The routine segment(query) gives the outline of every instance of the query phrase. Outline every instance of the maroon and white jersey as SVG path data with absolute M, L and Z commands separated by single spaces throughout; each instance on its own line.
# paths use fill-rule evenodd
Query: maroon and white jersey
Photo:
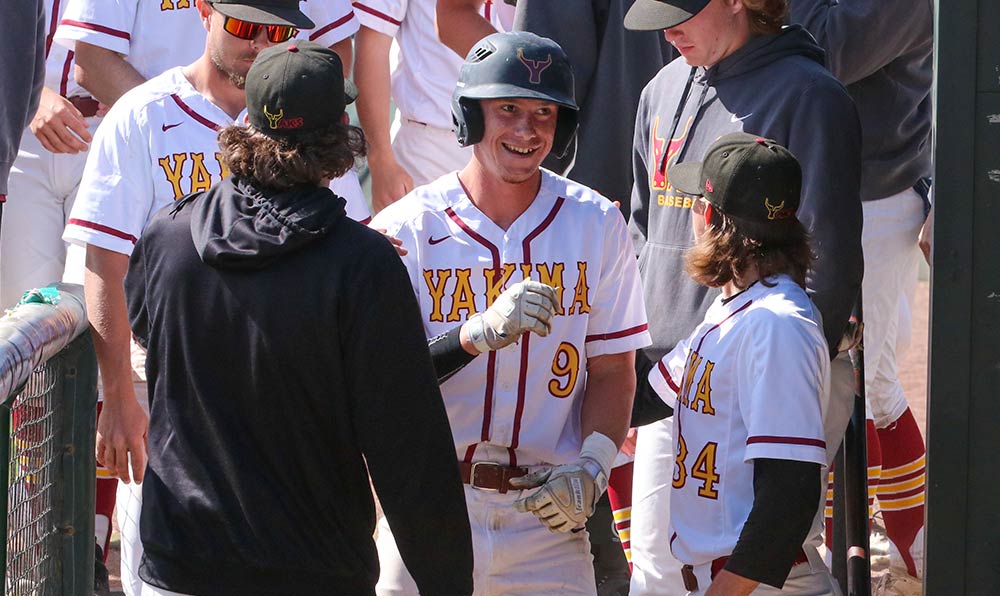
M 46 53 L 45 74 L 45 86 L 65 97 L 70 97 L 76 95 L 89 95 L 89 92 L 85 91 L 76 83 L 74 75 L 74 52 L 68 48 L 55 42 L 55 36 L 62 14 L 65 10 L 68 0 L 45 0 L 46 7 L 46 28 L 45 49 Z
M 512 465 L 559 464 L 576 460 L 581 446 L 580 409 L 587 381 L 587 358 L 636 350 L 650 343 L 637 265 L 624 219 L 612 203 L 585 187 L 542 169 L 542 184 L 534 201 L 506 231 L 497 226 L 471 202 L 454 172 L 416 189 L 375 216 L 371 225 L 401 239 L 409 252 L 403 257 L 419 302 L 428 338 L 444 333 L 489 307 L 507 287 L 528 277 L 557 288 L 560 306 L 547 338 L 528 333 L 506 348 L 480 355 L 441 385 L 460 461 L 495 461 Z
M 60 0 L 68 3 L 55 36 L 56 41 L 73 50 L 77 40 L 114 51 L 125 56 L 130 65 L 148 79 L 176 66 L 188 65 L 204 53 L 206 32 L 200 19 L 195 0 Z M 314 29 L 302 31 L 298 37 L 329 46 L 354 34 L 359 27 L 349 0 L 308 0 L 301 3 L 301 10 L 317 25 Z
M 669 534 L 658 533 L 655 538 L 681 562 L 697 566 L 732 553 L 753 504 L 753 460 L 757 458 L 796 460 L 827 466 L 837 446 L 823 429 L 829 402 L 829 357 L 819 312 L 801 287 L 784 274 L 767 279 L 774 287 L 758 282 L 730 299 L 718 297 L 707 312 L 704 321 L 657 364 L 649 374 L 650 384 L 667 404 L 674 408 L 674 470 L 636 469 L 636 473 L 656 475 L 665 487 L 671 485 Z M 639 516 L 640 503 L 633 506 L 633 514 Z

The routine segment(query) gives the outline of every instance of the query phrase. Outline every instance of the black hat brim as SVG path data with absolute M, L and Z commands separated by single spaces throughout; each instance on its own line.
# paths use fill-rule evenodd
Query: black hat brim
M 691 6 L 698 9 L 693 11 L 661 0 L 636 0 L 624 18 L 624 25 L 626 29 L 638 31 L 646 31 L 667 29 L 681 24 L 695 16 L 706 3 L 688 2 L 684 4 L 701 4 L 701 6 Z
M 211 6 L 223 15 L 250 23 L 266 25 L 279 25 L 290 26 L 300 29 L 312 29 L 316 24 L 297 8 L 288 6 L 257 4 L 253 5 L 237 4 L 229 2 L 214 2 Z
M 675 188 L 683 193 L 690 195 L 703 196 L 705 191 L 701 186 L 701 178 L 702 162 L 683 162 L 671 166 L 668 171 L 668 179 L 670 184 Z

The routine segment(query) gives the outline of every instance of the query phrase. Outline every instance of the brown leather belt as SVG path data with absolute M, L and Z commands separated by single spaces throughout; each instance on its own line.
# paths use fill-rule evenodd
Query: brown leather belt
M 681 572 L 684 588 L 689 591 L 693 592 L 699 589 L 698 581 L 692 565 L 682 565 Z M 716 576 L 724 567 L 729 557 L 723 556 L 712 561 L 710 576 L 713 581 Z M 800 550 L 793 563 L 793 566 L 807 562 L 808 558 L 804 550 Z
M 511 479 L 526 475 L 528 472 L 528 468 L 502 465 L 494 462 L 459 462 L 459 469 L 463 483 L 467 484 L 475 488 L 497 491 L 502 494 L 512 490 L 520 490 L 508 484 Z
M 83 117 L 88 118 L 95 116 L 99 110 L 99 101 L 89 96 L 76 95 L 66 98 L 76 109 L 80 111 Z

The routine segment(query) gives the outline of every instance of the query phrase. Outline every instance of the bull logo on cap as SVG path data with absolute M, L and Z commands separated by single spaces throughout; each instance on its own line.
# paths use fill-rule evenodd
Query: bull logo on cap
M 273 114 L 268 111 L 266 104 L 263 107 L 263 113 L 268 120 L 270 124 L 270 129 L 277 129 L 279 121 L 283 116 L 283 108 L 279 110 L 278 114 Z
M 535 60 L 525 57 L 522 48 L 518 48 L 517 53 L 519 60 L 529 69 L 529 82 L 533 84 L 540 84 L 541 80 L 541 75 L 543 71 L 553 64 L 553 60 L 551 54 L 547 56 L 545 60 Z
M 783 201 L 777 205 L 772 205 L 769 200 L 769 198 L 765 198 L 764 205 L 768 211 L 768 220 L 785 219 L 791 216 L 790 210 L 784 210 L 785 202 Z

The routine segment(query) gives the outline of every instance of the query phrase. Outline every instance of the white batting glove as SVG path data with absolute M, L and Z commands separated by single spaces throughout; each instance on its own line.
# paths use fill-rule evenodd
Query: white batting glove
M 542 469 L 527 475 L 509 480 L 511 485 L 520 489 L 539 488 L 534 492 L 515 501 L 514 506 L 517 511 L 533 513 L 550 531 L 566 533 L 583 526 L 593 512 L 597 502 L 606 489 L 611 466 L 618 451 L 617 446 L 607 437 L 594 431 L 584 442 L 580 459 L 575 463 Z
M 551 329 L 551 320 L 558 307 L 556 289 L 550 286 L 533 281 L 529 278 L 514 285 L 503 292 L 485 312 L 473 315 L 464 325 L 469 338 L 477 350 L 482 353 L 504 347 L 514 342 L 524 333 L 530 331 L 545 337 Z

